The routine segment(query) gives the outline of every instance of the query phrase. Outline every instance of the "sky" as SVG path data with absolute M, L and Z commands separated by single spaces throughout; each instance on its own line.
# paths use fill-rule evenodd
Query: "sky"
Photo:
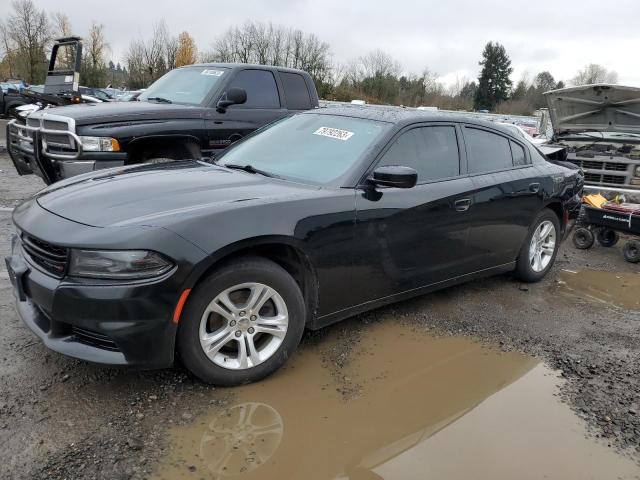
M 477 78 L 480 69 L 478 65 L 484 45 L 489 41 L 497 41 L 504 45 L 512 61 L 514 84 L 525 74 L 532 78 L 540 71 L 548 70 L 558 80 L 568 80 L 588 63 L 598 63 L 618 73 L 620 84 L 640 86 L 640 64 L 637 53 L 640 49 L 640 0 L 537 0 L 533 1 L 463 0 L 395 0 L 391 1 L 369 0 L 238 0 L 234 1 L 204 0 L 107 0 L 34 0 L 37 6 L 49 12 L 61 11 L 69 15 L 75 35 L 85 36 L 92 21 L 103 23 L 114 61 L 123 61 L 130 39 L 138 37 L 150 37 L 154 22 L 164 19 L 173 35 L 187 30 L 194 38 L 200 50 L 208 50 L 213 40 L 229 27 L 250 20 L 297 28 L 316 35 L 331 45 L 332 58 L 337 62 L 344 63 L 377 49 L 387 52 L 400 62 L 404 73 L 420 73 L 426 68 L 437 74 L 443 83 L 450 84 L 458 79 Z M 11 0 L 0 0 L 0 16 L 9 6 Z

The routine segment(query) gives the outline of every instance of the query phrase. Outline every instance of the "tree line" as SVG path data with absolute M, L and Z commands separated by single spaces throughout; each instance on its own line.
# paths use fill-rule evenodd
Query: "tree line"
M 308 71 L 314 80 L 321 98 L 342 101 L 361 99 L 369 103 L 414 106 L 429 106 L 454 110 L 484 110 L 513 114 L 529 114 L 545 105 L 543 92 L 564 87 L 565 81 L 555 79 L 550 72 L 544 71 L 530 77 L 527 73 L 514 85 L 511 79 L 513 71 L 510 59 L 503 44 L 491 42 L 485 45 L 479 62 L 480 72 L 478 79 L 460 78 L 448 86 L 440 82 L 436 73 L 425 67 L 421 73 L 406 73 L 399 62 L 382 50 L 374 50 L 345 63 L 334 61 L 330 45 L 311 33 L 263 22 L 249 22 L 231 27 L 214 39 L 209 48 L 201 51 L 189 33 L 172 34 L 164 21 L 156 23 L 149 38 L 134 38 L 130 42 L 121 64 L 110 59 L 111 53 L 104 24 L 92 22 L 87 32 L 80 32 L 83 39 L 83 57 L 80 75 L 82 85 L 102 87 L 109 85 L 134 89 L 144 88 L 173 68 L 198 62 L 234 62 L 284 66 Z M 10 12 L 4 21 L 0 21 L 0 78 L 21 78 L 30 83 L 43 83 L 50 49 L 55 38 L 69 36 L 76 32 L 65 14 L 58 12 L 51 13 L 38 9 L 33 0 L 12 0 Z M 617 74 L 600 65 L 590 63 L 567 82 L 572 85 L 599 83 L 617 83 Z

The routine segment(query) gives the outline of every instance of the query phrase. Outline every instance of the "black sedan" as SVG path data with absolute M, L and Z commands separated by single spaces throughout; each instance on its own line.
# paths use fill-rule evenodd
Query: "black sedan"
M 313 110 L 279 121 L 237 143 L 214 162 L 188 161 L 119 168 L 82 175 L 53 185 L 17 207 L 13 215 L 16 231 L 7 265 L 14 287 L 19 315 L 49 348 L 74 357 L 106 364 L 152 368 L 172 365 L 177 354 L 188 369 L 205 381 L 225 386 L 259 380 L 277 369 L 295 349 L 305 328 L 316 329 L 369 309 L 476 278 L 512 271 L 521 281 L 538 281 L 550 270 L 570 219 L 578 207 L 583 181 L 574 171 L 547 162 L 534 146 L 496 124 L 460 116 L 360 107 Z

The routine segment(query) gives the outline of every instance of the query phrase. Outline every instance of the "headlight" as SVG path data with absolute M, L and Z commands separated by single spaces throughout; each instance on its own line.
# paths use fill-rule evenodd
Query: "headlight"
M 81 250 L 71 249 L 71 259 L 68 273 L 70 276 L 111 279 L 144 279 L 159 276 L 171 269 L 173 264 L 157 253 L 143 250 L 114 251 Z
M 638 177 L 640 177 L 640 165 L 639 165 L 635 167 L 635 171 L 634 175 Z
M 80 140 L 81 139 L 83 150 L 88 151 L 100 151 L 115 152 L 120 151 L 120 147 L 119 143 L 116 139 L 108 137 L 79 136 Z

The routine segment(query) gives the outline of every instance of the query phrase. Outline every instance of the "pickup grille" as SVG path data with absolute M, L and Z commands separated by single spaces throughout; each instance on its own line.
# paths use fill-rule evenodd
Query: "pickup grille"
M 43 139 L 46 143 L 49 151 L 57 152 L 64 152 L 75 151 L 76 149 L 75 143 L 71 137 L 65 134 L 58 135 L 51 133 L 43 133 Z M 45 130 L 51 130 L 64 132 L 69 131 L 69 127 L 66 122 L 46 119 L 44 119 L 42 123 L 42 128 Z
M 58 278 L 62 277 L 66 270 L 68 258 L 68 249 L 55 246 L 31 236 L 23 233 L 21 237 L 23 250 L 31 261 L 53 275 Z
M 599 170 L 614 171 L 627 172 L 628 165 L 624 163 L 607 162 L 603 161 L 593 160 L 586 160 L 575 158 L 571 158 L 573 159 L 569 159 L 570 162 L 584 169 Z
M 600 183 L 613 184 L 624 185 L 626 176 L 610 175 L 601 175 L 601 174 L 585 172 L 585 182 L 590 183 Z

